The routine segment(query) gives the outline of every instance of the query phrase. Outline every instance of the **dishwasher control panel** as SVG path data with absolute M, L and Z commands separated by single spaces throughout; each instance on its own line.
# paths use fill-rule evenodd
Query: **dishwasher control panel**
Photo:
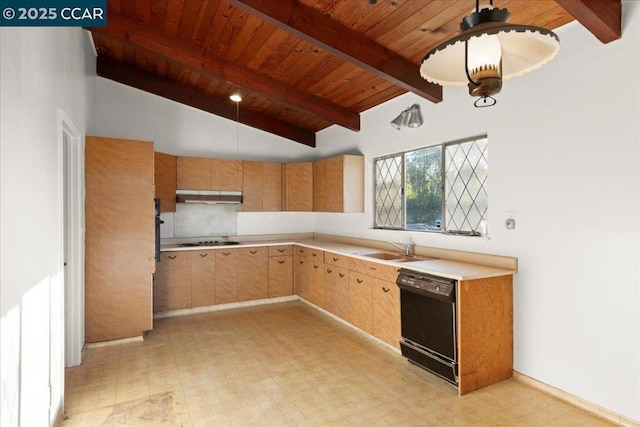
M 399 272 L 396 283 L 402 288 L 425 295 L 430 294 L 435 296 L 453 300 L 455 299 L 455 280 L 446 279 L 432 276 L 409 270 L 401 269 Z

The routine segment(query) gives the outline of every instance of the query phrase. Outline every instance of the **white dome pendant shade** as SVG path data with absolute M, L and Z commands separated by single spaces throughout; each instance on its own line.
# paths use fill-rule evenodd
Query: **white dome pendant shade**
M 461 21 L 461 32 L 456 36 L 442 43 L 426 54 L 420 68 L 420 75 L 430 82 L 446 86 L 459 86 L 468 85 L 471 95 L 480 97 L 485 100 L 501 90 L 502 80 L 520 76 L 540 67 L 553 59 L 559 51 L 559 37 L 551 31 L 540 27 L 505 23 L 509 17 L 508 9 L 498 9 L 487 5 L 475 11 Z

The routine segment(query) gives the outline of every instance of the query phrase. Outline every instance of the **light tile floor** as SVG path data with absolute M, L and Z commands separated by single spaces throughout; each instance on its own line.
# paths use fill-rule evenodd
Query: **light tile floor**
M 387 425 L 424 426 L 602 426 L 610 424 L 574 407 L 511 379 L 459 398 L 454 388 L 438 378 L 409 363 L 400 355 L 301 302 L 285 303 L 157 320 L 143 342 L 131 342 L 87 349 L 81 366 L 68 369 L 66 375 L 65 413 L 67 418 L 62 425 L 231 426 L 383 426 Z

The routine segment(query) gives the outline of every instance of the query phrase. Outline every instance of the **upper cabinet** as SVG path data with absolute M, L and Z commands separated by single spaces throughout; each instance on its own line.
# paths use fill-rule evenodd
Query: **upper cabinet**
M 242 191 L 242 162 L 238 160 L 218 159 L 179 156 L 177 159 L 177 189 L 182 190 L 210 190 L 233 191 Z
M 158 152 L 154 152 L 154 170 L 155 192 L 155 197 L 160 199 L 160 206 L 161 212 L 176 212 L 176 156 Z
M 243 210 L 246 212 L 255 212 L 266 211 L 273 212 L 282 210 L 282 165 L 279 163 L 267 162 L 243 161 Z
M 285 164 L 285 211 L 313 211 L 313 163 L 309 162 L 302 163 L 289 163 Z
M 315 162 L 313 170 L 313 210 L 317 212 L 364 212 L 364 157 L 355 155 L 343 155 Z

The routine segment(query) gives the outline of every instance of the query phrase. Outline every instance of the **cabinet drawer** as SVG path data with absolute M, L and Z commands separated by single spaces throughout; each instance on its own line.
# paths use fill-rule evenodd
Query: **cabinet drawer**
M 267 247 L 248 247 L 250 248 L 245 248 L 237 249 L 238 253 L 242 256 L 252 257 L 258 258 L 259 257 L 267 257 L 269 252 Z
M 355 258 L 349 258 L 349 268 L 350 270 L 366 274 L 385 281 L 391 282 L 395 282 L 397 277 L 398 268 L 384 264 L 367 261 Z
M 269 256 L 288 256 L 292 255 L 292 245 L 279 245 L 275 246 L 270 246 L 268 250 L 269 250 Z
M 303 257 L 311 257 L 317 262 L 324 262 L 323 259 L 323 251 L 315 249 L 308 248 L 306 247 L 296 246 L 295 248 L 295 252 L 298 256 Z
M 350 257 L 330 252 L 325 252 L 324 258 L 324 262 L 335 266 L 349 269 L 349 261 Z

